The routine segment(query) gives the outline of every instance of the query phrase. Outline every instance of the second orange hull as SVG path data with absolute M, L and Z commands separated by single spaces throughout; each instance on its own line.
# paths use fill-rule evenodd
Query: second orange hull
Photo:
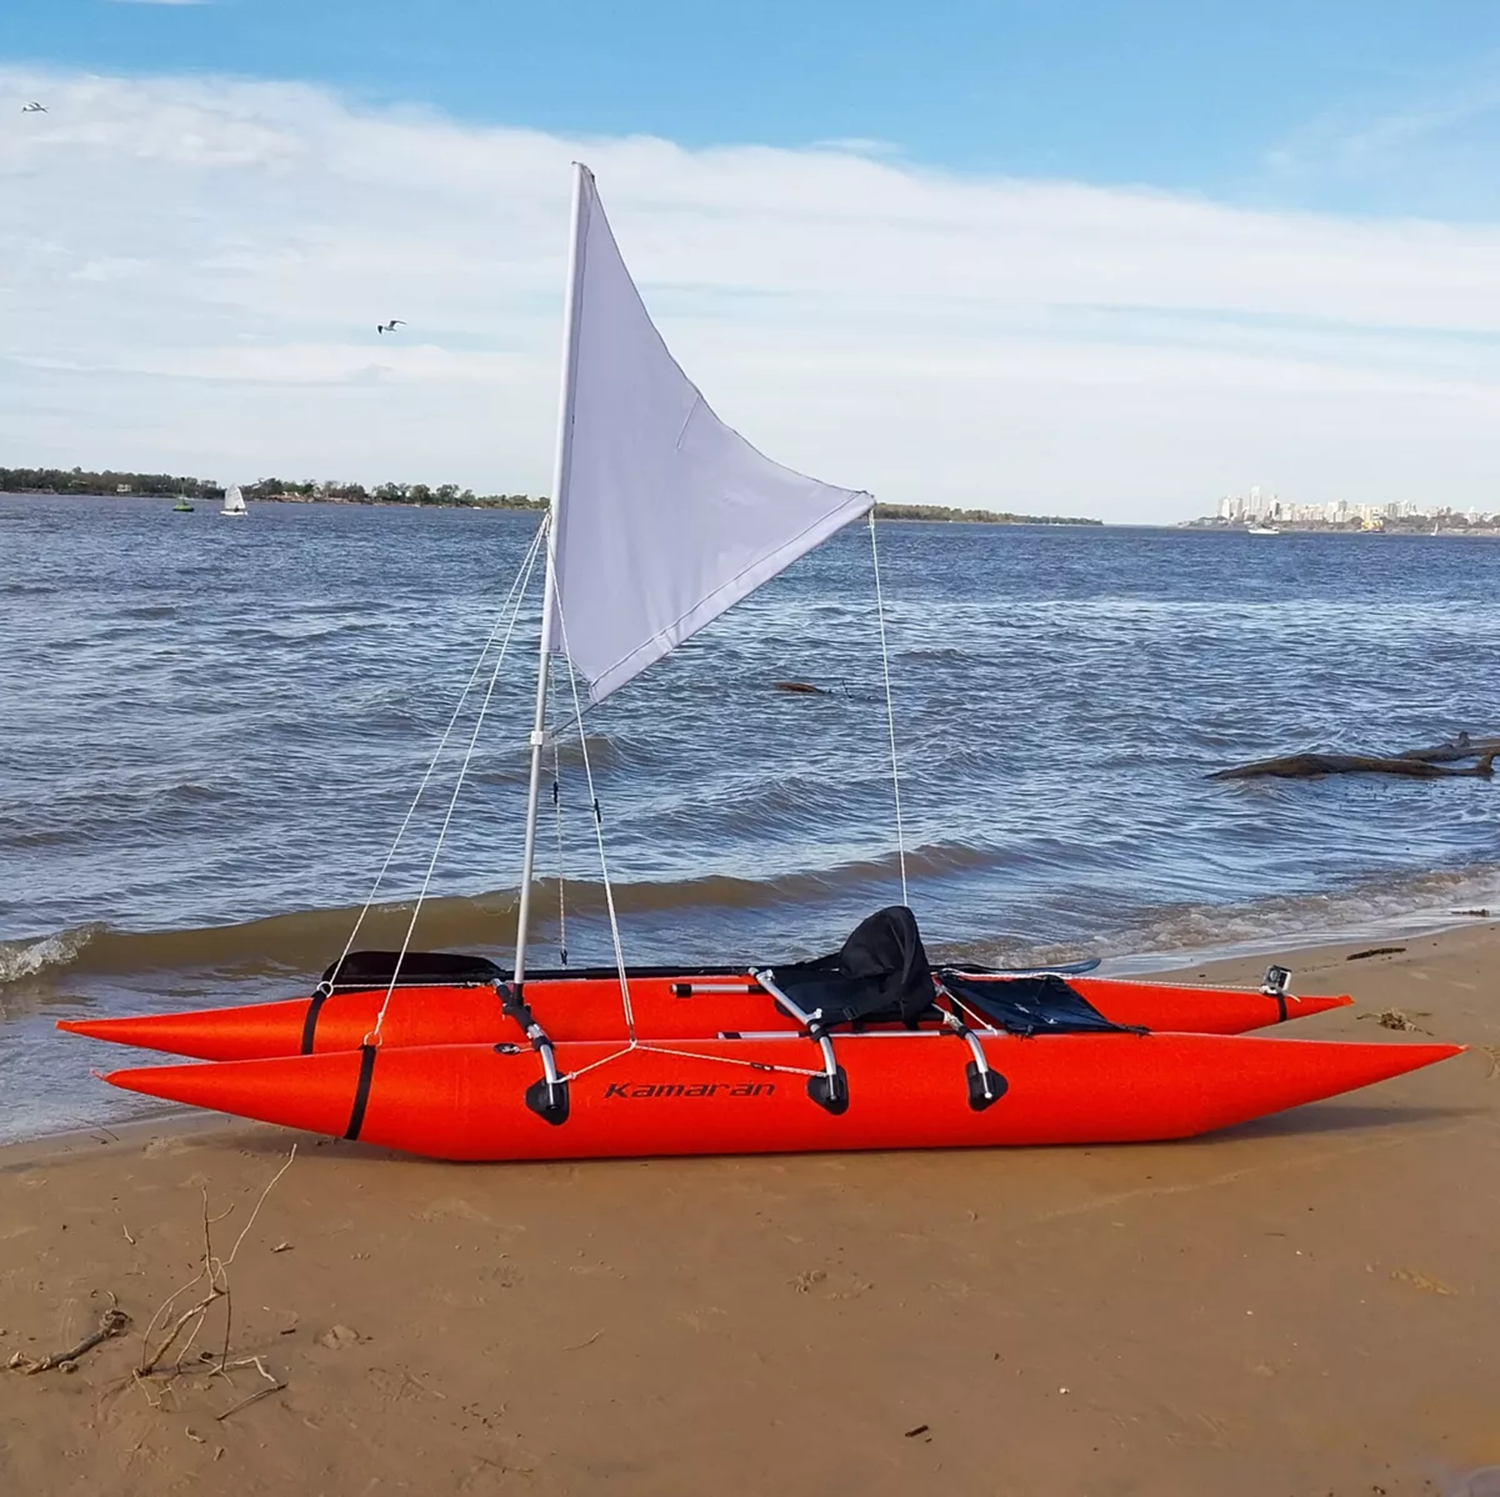
M 249 1060 L 355 1050 L 373 1029 L 385 990 L 365 990 L 246 1006 L 124 1018 L 59 1022 L 60 1029 L 94 1038 L 201 1060 Z M 1350 1004 L 1349 996 L 1274 998 L 1254 990 L 1228 990 L 1073 976 L 1068 984 L 1114 1023 L 1160 1031 L 1233 1035 Z M 749 977 L 688 975 L 632 978 L 629 990 L 641 1039 L 712 1039 L 724 1032 L 796 1032 L 796 1026 Z M 406 1047 L 454 1044 L 494 1044 L 518 1039 L 516 1025 L 505 1017 L 494 991 L 484 985 L 397 988 L 390 1003 L 381 1036 L 385 1046 Z M 547 976 L 526 980 L 526 998 L 555 1043 L 627 1038 L 617 978 Z
M 1388 1079 L 1458 1053 L 1461 1047 L 1307 1041 L 1179 1034 L 1079 1034 L 1020 1039 L 990 1033 L 981 1040 L 996 1095 L 976 1107 L 971 1080 L 972 1050 L 955 1035 L 902 1033 L 841 1036 L 833 1044 L 846 1088 L 843 1108 L 831 1110 L 813 1095 L 819 1047 L 802 1038 L 683 1041 L 659 1048 L 594 1041 L 558 1045 L 555 1058 L 566 1081 L 566 1103 L 549 1118 L 536 1109 L 542 1067 L 532 1050 L 480 1044 L 355 1050 L 289 1058 L 133 1069 L 106 1076 L 113 1084 L 145 1095 L 441 1159 L 487 1161 L 665 1155 L 1136 1142 L 1188 1137 Z

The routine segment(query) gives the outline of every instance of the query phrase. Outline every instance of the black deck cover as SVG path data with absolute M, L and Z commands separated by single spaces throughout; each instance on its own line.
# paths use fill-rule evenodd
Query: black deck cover
M 1122 1032 L 1143 1033 L 1138 1029 L 1117 1025 L 1104 1016 L 1062 978 L 1054 974 L 1019 977 L 976 978 L 945 969 L 938 974 L 943 985 L 965 1007 L 989 1020 L 994 1026 L 1020 1036 L 1050 1033 Z
M 422 952 L 407 952 L 404 958 L 392 951 L 356 951 L 328 967 L 322 975 L 321 983 L 332 989 L 350 991 L 389 985 L 400 960 L 397 987 L 484 984 L 504 979 L 506 975 L 500 967 L 484 958 L 465 954 Z

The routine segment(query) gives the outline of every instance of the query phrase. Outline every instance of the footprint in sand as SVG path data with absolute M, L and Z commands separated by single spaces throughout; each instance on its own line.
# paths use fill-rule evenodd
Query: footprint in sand
M 465 1199 L 457 1197 L 446 1197 L 433 1202 L 418 1213 L 418 1218 L 425 1221 L 452 1220 L 463 1220 L 489 1225 L 490 1218 Z
M 1419 1290 L 1445 1297 L 1455 1295 L 1457 1291 L 1442 1281 L 1420 1272 L 1409 1269 L 1399 1268 L 1391 1271 L 1390 1277 L 1393 1281 L 1405 1283 Z M 1500 1497 L 1500 1488 L 1496 1489 L 1496 1497 Z

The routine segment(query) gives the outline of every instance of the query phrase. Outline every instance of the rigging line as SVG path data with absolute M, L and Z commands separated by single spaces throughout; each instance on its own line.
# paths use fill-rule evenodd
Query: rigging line
M 738 1066 L 766 1073 L 788 1074 L 812 1077 L 826 1074 L 823 1070 L 805 1068 L 770 1062 L 756 1061 L 740 1057 L 675 1050 L 647 1042 L 634 1040 L 620 1049 L 567 1073 L 558 1079 L 564 1082 L 570 1082 L 633 1053 L 658 1054 L 670 1057 Z M 794 1032 L 789 1032 L 789 1037 L 796 1037 Z
M 553 772 L 552 791 L 557 849 L 558 914 L 558 946 L 561 966 L 567 967 L 568 960 L 566 917 L 563 826 L 560 785 L 560 739 L 554 735 L 553 744 Z M 553 665 L 549 658 L 548 669 L 550 674 Z
M 436 866 L 464 784 L 467 771 L 479 738 L 522 606 L 535 562 L 538 548 L 534 544 L 529 553 L 519 589 L 514 592 L 514 605 L 475 722 L 419 893 L 374 1027 L 365 1040 L 365 1044 L 378 1045 L 383 1024 Z
M 769 1062 L 751 1060 L 732 1056 L 675 1050 L 646 1042 L 639 1047 L 643 1052 L 693 1060 L 702 1060 L 751 1068 L 756 1070 L 801 1075 L 811 1077 L 826 1074 L 822 1069 L 811 1069 Z M 789 1038 L 800 1038 L 805 1037 L 789 1031 Z
M 957 1016 L 967 1018 L 973 1028 L 983 1030 L 991 1030 L 996 1027 L 993 1021 L 964 1002 L 946 986 L 941 986 L 940 990 L 953 1006 Z
M 544 517 L 530 543 L 482 648 L 417 789 L 340 955 L 332 970 L 335 980 L 349 954 L 444 751 L 470 692 L 478 679 L 490 649 L 499 633 L 524 576 L 528 575 L 547 527 L 547 521 Z
M 615 901 L 607 864 L 599 805 L 592 774 L 582 707 L 568 643 L 566 619 L 559 591 L 555 599 L 556 610 L 567 667 L 566 673 L 573 701 L 588 795 L 593 817 L 603 885 L 627 1029 L 633 1046 L 636 1040 L 635 1022 Z
M 887 634 L 877 545 L 875 513 L 873 506 L 868 513 L 868 520 L 871 546 L 887 713 L 897 842 L 903 905 L 909 905 L 905 843 L 900 791 L 899 771 Z

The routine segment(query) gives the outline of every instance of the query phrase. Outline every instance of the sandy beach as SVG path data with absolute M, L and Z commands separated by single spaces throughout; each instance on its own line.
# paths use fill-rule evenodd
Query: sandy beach
M 1224 1497 L 1481 1497 L 1500 1489 L 1500 1345 L 1494 1244 L 1500 1236 L 1500 1081 L 1494 1078 L 1500 1023 L 1493 985 L 1500 926 L 1479 925 L 1441 935 L 1279 952 L 1302 992 L 1352 992 L 1355 1007 L 1300 1023 L 1290 1034 L 1404 1041 L 1374 1017 L 1385 1008 L 1473 1053 L 1378 1088 L 1193 1143 L 1143 1147 L 481 1167 L 434 1165 L 251 1125 L 148 1126 L 14 1147 L 0 1154 L 0 1363 L 58 1353 L 93 1331 L 113 1295 L 132 1325 L 61 1371 L 0 1370 L 0 1487 L 24 1493 L 705 1493 L 1220 1494 Z M 226 1256 L 295 1141 L 299 1149 L 225 1271 L 232 1298 L 229 1362 L 259 1358 L 278 1390 L 251 1364 L 216 1376 L 225 1304 L 214 1304 L 181 1376 L 132 1381 L 152 1314 L 202 1266 L 205 1192 L 218 1255 Z M 1182 980 L 1253 982 L 1268 958 L 1181 969 Z M 202 1284 L 180 1296 L 167 1323 L 203 1295 Z M 1349 961 L 1374 944 L 1403 949 Z

